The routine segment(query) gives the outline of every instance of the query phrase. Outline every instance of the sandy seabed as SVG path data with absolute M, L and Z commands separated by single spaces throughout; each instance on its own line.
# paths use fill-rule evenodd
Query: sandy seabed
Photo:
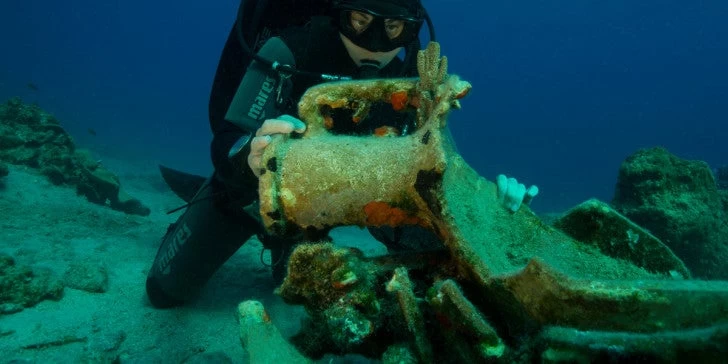
M 60 278 L 71 264 L 83 262 L 103 266 L 108 274 L 108 290 L 104 293 L 91 293 L 66 287 L 60 301 L 47 300 L 17 313 L 0 316 L 0 363 L 103 362 L 138 363 L 226 362 L 245 363 L 245 353 L 240 343 L 235 315 L 237 303 L 249 299 L 259 300 L 265 305 L 272 319 L 284 335 L 293 335 L 300 327 L 304 309 L 285 304 L 274 293 L 270 270 L 260 262 L 261 244 L 253 237 L 215 274 L 198 298 L 183 307 L 161 310 L 152 308 L 145 295 L 145 279 L 166 229 L 180 214 L 167 215 L 168 211 L 184 203 L 165 186 L 154 164 L 106 159 L 103 164 L 119 175 L 123 188 L 131 195 L 143 201 L 153 211 L 147 217 L 129 215 L 88 202 L 70 187 L 55 186 L 33 169 L 10 165 L 10 174 L 0 181 L 0 253 L 11 254 L 17 264 L 50 271 Z M 384 248 L 370 238 L 367 233 L 356 228 L 334 230 L 332 236 L 337 243 L 360 246 L 367 254 L 382 253 Z M 369 362 L 361 358 L 337 358 L 333 362 Z

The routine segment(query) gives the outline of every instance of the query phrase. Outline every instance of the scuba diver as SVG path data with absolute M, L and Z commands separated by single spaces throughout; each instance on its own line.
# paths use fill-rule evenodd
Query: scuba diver
M 419 35 L 423 23 L 427 22 L 431 40 L 434 40 L 434 28 L 420 0 L 241 0 L 238 16 L 224 47 L 213 83 L 209 104 L 209 116 L 213 137 L 210 151 L 215 172 L 208 179 L 160 166 L 163 177 L 173 191 L 187 202 L 186 211 L 167 230 L 146 281 L 147 295 L 153 306 L 162 308 L 180 305 L 194 297 L 218 268 L 255 234 L 269 251 L 275 282 L 283 281 L 288 256 L 297 243 L 327 239 L 328 231 L 319 236 L 276 236 L 268 234 L 257 216 L 258 179 L 263 151 L 276 135 L 302 133 L 306 128 L 305 123 L 295 118 L 297 101 L 309 87 L 326 81 L 372 78 L 417 77 L 416 56 L 421 47 Z M 369 135 L 386 120 L 404 136 L 413 126 L 414 118 L 393 111 L 391 107 L 370 110 L 371 121 L 335 125 L 331 131 L 337 133 Z M 369 231 L 391 251 L 408 248 L 404 241 L 429 241 L 437 238 L 429 231 L 395 228 L 373 228 Z M 522 203 L 527 203 L 539 192 L 535 186 L 528 189 L 517 180 L 500 175 L 497 180 L 500 202 L 515 212 Z

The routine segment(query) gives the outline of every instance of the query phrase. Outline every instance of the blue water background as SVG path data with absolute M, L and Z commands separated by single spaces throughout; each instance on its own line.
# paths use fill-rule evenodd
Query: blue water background
M 593 196 L 609 202 L 621 161 L 639 148 L 661 145 L 683 158 L 704 160 L 713 165 L 728 164 L 728 1 L 575 1 L 527 1 L 425 0 L 452 71 L 473 83 L 473 91 L 450 121 L 460 151 L 479 172 L 492 180 L 500 172 L 540 186 L 541 192 L 533 207 L 541 212 L 563 210 Z M 211 170 L 208 148 L 210 135 L 207 118 L 207 100 L 218 57 L 235 17 L 237 1 L 106 1 L 72 0 L 61 2 L 29 0 L 1 2 L 0 7 L 0 100 L 17 95 L 55 114 L 79 144 L 107 155 L 156 161 L 205 175 Z M 37 92 L 27 87 L 28 82 L 39 86 Z

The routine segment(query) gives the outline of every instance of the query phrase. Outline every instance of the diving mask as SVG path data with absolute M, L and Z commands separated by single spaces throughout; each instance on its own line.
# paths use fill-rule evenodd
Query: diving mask
M 339 10 L 339 28 L 340 32 L 358 46 L 373 52 L 388 52 L 405 46 L 417 38 L 423 19 L 419 11 L 414 13 L 409 11 L 389 12 L 377 11 L 357 5 L 352 2 L 343 1 L 338 6 Z

